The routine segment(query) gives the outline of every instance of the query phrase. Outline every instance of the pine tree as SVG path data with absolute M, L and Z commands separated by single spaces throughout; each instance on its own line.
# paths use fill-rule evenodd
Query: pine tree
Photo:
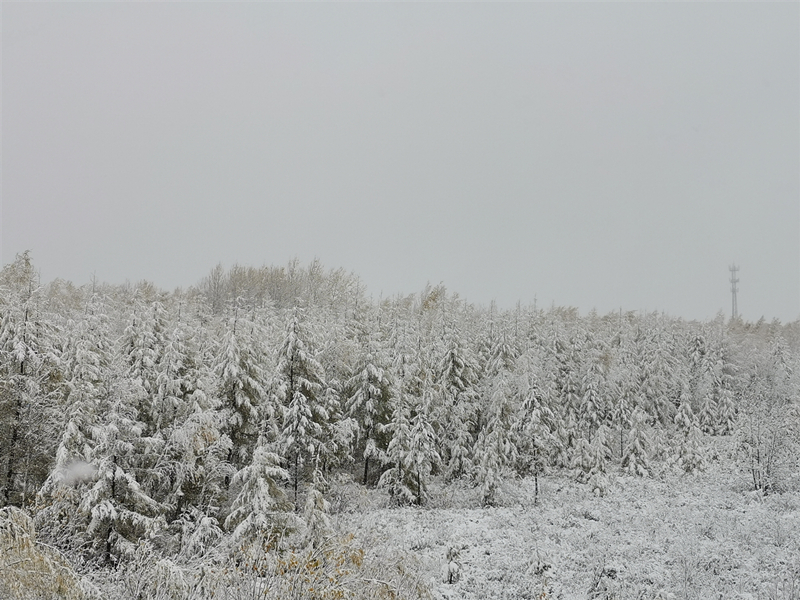
M 602 349 L 589 334 L 583 345 L 583 363 L 579 394 L 580 398 L 578 410 L 579 428 L 585 440 L 590 440 L 599 426 L 606 420 L 607 406 L 606 408 L 605 374 L 603 370 L 603 354 Z
M 648 413 L 665 425 L 672 422 L 675 410 L 674 398 L 677 394 L 677 385 L 674 380 L 676 366 L 666 340 L 661 331 L 657 329 L 641 336 L 637 345 L 640 364 L 638 371 L 639 375 L 639 395 L 641 399 L 641 405 Z
M 262 439 L 253 453 L 251 462 L 236 473 L 231 483 L 232 489 L 239 489 L 232 503 L 231 511 L 225 520 L 225 527 L 232 532 L 234 540 L 238 542 L 251 542 L 260 538 L 268 538 L 288 523 L 284 513 L 291 507 L 279 482 L 290 480 L 290 475 L 281 465 L 281 457 L 269 447 Z
M 487 411 L 486 427 L 479 433 L 475 448 L 475 479 L 481 490 L 483 505 L 494 505 L 498 488 L 508 473 L 511 466 L 517 462 L 518 454 L 511 433 L 513 410 L 510 399 L 511 393 L 505 375 L 501 372 L 494 378 L 492 393 Z
M 267 401 L 265 362 L 265 354 L 261 346 L 259 333 L 255 324 L 242 318 L 237 314 L 230 323 L 223 336 L 215 362 L 214 370 L 218 381 L 218 397 L 222 400 L 226 421 L 225 432 L 233 444 L 229 460 L 237 469 L 249 462 L 253 449 L 264 424 L 264 416 L 274 418 L 266 407 Z
M 325 443 L 332 438 L 331 414 L 328 407 L 336 402 L 326 382 L 322 367 L 316 358 L 312 340 L 303 327 L 301 308 L 295 307 L 287 323 L 283 343 L 279 352 L 277 371 L 274 385 L 276 400 L 283 408 L 282 429 L 280 433 L 280 449 L 287 462 L 292 484 L 295 507 L 299 511 L 298 498 L 299 485 L 304 476 L 304 470 L 313 458 L 324 471 L 327 457 L 321 454 L 330 447 Z
M 578 471 L 578 481 L 589 484 L 593 492 L 598 495 L 604 495 L 608 484 L 606 476 L 607 468 L 612 456 L 611 443 L 611 431 L 604 422 L 596 430 L 590 440 L 585 438 L 581 439 L 576 464 Z
M 84 542 L 84 548 L 111 565 L 130 552 L 139 539 L 160 529 L 163 507 L 148 494 L 141 484 L 143 478 L 159 476 L 149 470 L 147 441 L 141 437 L 146 426 L 138 420 L 131 380 L 113 378 L 111 347 L 104 304 L 94 295 L 83 318 L 74 328 L 74 333 L 64 353 L 66 388 L 67 423 L 56 453 L 56 467 L 40 490 L 38 501 L 40 508 L 37 517 L 51 538 L 63 540 L 65 535 Z
M 620 349 L 618 358 L 614 363 L 610 379 L 611 397 L 610 422 L 615 434 L 614 446 L 620 459 L 624 455 L 625 443 L 625 434 L 630 428 L 632 414 L 635 408 L 638 388 L 637 381 L 637 364 L 632 346 L 623 341 L 624 346 Z
M 385 430 L 392 436 L 383 459 L 387 468 L 381 476 L 378 485 L 387 488 L 392 498 L 399 504 L 411 504 L 422 505 L 427 498 L 427 486 L 430 475 L 442 463 L 437 448 L 437 437 L 431 418 L 435 404 L 435 395 L 432 378 L 424 360 L 420 358 L 422 345 L 419 339 L 415 351 L 408 343 L 410 337 L 404 334 L 394 341 L 396 361 L 394 366 L 396 390 L 392 395 L 394 399 L 391 420 Z
M 50 457 L 54 451 L 52 425 L 58 418 L 54 391 L 59 374 L 57 353 L 54 345 L 57 332 L 43 313 L 42 306 L 41 289 L 35 281 L 35 273 L 28 253 L 24 253 L 0 272 L 0 430 L 0 507 L 10 504 L 23 505 L 46 477 L 50 466 Z
M 651 444 L 650 441 L 646 415 L 642 409 L 638 407 L 633 412 L 631 416 L 631 426 L 627 436 L 626 444 L 622 459 L 622 466 L 623 470 L 632 475 L 645 477 L 650 475 L 650 468 L 649 453 Z
M 474 428 L 477 396 L 477 366 L 471 357 L 460 337 L 460 332 L 453 326 L 448 342 L 447 350 L 438 367 L 437 388 L 439 415 L 438 420 L 442 425 L 442 432 L 440 438 L 445 477 L 450 480 L 469 474 L 473 470 L 472 456 L 474 440 L 471 432 Z
M 512 421 L 511 430 L 513 442 L 518 451 L 516 470 L 519 476 L 533 475 L 535 484 L 535 502 L 538 501 L 538 480 L 548 466 L 554 443 L 555 416 L 550 404 L 551 395 L 540 382 L 542 364 L 528 351 L 521 360 L 522 367 L 519 372 L 513 392 L 516 396 L 516 414 Z
M 691 406 L 691 398 L 688 387 L 684 386 L 680 395 L 680 404 L 674 418 L 677 429 L 677 437 L 679 445 L 675 451 L 674 463 L 685 472 L 690 473 L 702 469 L 704 465 L 704 458 L 701 445 L 702 434 Z
M 134 302 L 134 309 L 121 339 L 123 359 L 125 363 L 125 377 L 132 382 L 137 411 L 139 420 L 147 426 L 144 435 L 148 437 L 156 435 L 158 426 L 156 422 L 160 416 L 158 408 L 154 404 L 157 391 L 157 380 L 163 355 L 165 350 L 168 325 L 166 311 L 163 305 L 157 301 L 145 303 L 138 290 Z
M 417 503 L 418 498 L 414 490 L 415 486 L 412 472 L 408 466 L 412 443 L 411 408 L 406 395 L 400 390 L 392 399 L 393 408 L 391 420 L 385 430 L 392 436 L 382 461 L 387 466 L 380 478 L 377 486 L 387 488 L 391 498 L 398 504 L 412 504 Z
M 103 423 L 95 427 L 93 456 L 90 464 L 94 471 L 93 478 L 84 486 L 77 512 L 87 520 L 85 536 L 107 564 L 117 563 L 122 555 L 130 556 L 140 539 L 154 535 L 166 525 L 161 517 L 165 508 L 151 496 L 141 483 L 149 474 L 140 465 L 144 453 L 140 442 L 144 424 L 137 422 L 135 410 L 116 388 L 113 399 L 109 398 L 103 402 L 105 417 Z
M 720 435 L 728 435 L 734 431 L 736 416 L 736 406 L 734 396 L 734 390 L 736 383 L 736 368 L 729 359 L 727 349 L 723 346 L 717 356 L 716 365 L 714 370 L 715 374 L 713 386 L 714 394 L 714 402 L 717 412 L 715 434 Z
M 235 472 L 228 462 L 234 445 L 224 432 L 229 425 L 228 414 L 222 411 L 222 402 L 214 392 L 217 386 L 211 366 L 205 365 L 202 359 L 201 349 L 197 346 L 198 332 L 187 322 L 180 322 L 168 337 L 156 381 L 157 387 L 154 406 L 158 409 L 157 427 L 166 444 L 161 466 L 169 480 L 169 488 L 163 502 L 172 507 L 171 518 L 179 517 L 184 511 L 207 513 L 212 505 L 220 506 L 226 479 Z
M 311 549 L 322 547 L 332 537 L 333 529 L 329 516 L 330 510 L 330 504 L 323 496 L 323 489 L 327 486 L 321 472 L 317 470 L 314 474 L 313 481 L 308 492 L 303 513 L 303 520 L 305 524 L 305 532 L 303 540 L 305 546 Z
M 552 343 L 551 349 L 553 353 L 552 360 L 555 365 L 555 378 L 558 413 L 556 417 L 557 424 L 555 449 L 556 453 L 555 460 L 558 465 L 565 468 L 569 468 L 573 462 L 579 437 L 579 411 L 581 399 L 580 388 L 580 340 L 574 337 L 565 343 L 559 336 Z
M 432 401 L 432 395 L 430 390 L 426 390 L 420 402 L 416 403 L 411 412 L 409 444 L 408 452 L 405 463 L 405 468 L 409 476 L 410 485 L 409 487 L 415 504 L 422 505 L 428 498 L 428 480 L 433 471 L 441 465 L 441 458 L 436 448 L 436 436 L 434 428 L 430 420 L 430 408 Z
M 385 361 L 376 332 L 369 332 L 358 365 L 345 387 L 350 390 L 347 405 L 347 414 L 358 423 L 358 433 L 355 440 L 357 452 L 364 460 L 363 479 L 364 486 L 368 481 L 370 460 L 374 460 L 378 463 L 382 452 L 386 450 L 388 442 L 384 429 L 390 418 L 390 398 L 392 386 L 389 371 L 384 367 Z

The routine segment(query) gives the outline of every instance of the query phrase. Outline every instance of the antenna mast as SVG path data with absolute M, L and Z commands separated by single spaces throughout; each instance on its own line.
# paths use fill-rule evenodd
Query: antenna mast
M 734 264 L 728 268 L 731 274 L 730 279 L 732 299 L 732 319 L 738 319 L 738 308 L 737 299 L 738 285 L 737 285 L 739 281 L 738 274 L 739 267 Z

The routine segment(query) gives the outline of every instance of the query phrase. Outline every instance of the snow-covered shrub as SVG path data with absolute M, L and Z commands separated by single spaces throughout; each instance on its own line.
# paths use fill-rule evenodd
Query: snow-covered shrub
M 9 600 L 26 600 L 30 598 L 60 600 L 82 600 L 88 596 L 82 588 L 80 579 L 65 560 L 50 548 L 36 542 L 33 520 L 23 511 L 13 507 L 0 508 L 0 597 Z

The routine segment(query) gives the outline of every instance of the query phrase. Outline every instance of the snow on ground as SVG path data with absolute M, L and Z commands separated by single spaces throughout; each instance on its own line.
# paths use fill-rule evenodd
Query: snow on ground
M 706 472 L 692 477 L 669 473 L 654 479 L 617 476 L 603 498 L 592 495 L 588 487 L 574 482 L 567 474 L 540 478 L 539 504 L 534 506 L 533 479 L 507 483 L 497 508 L 480 508 L 476 491 L 462 485 L 434 486 L 429 508 L 392 508 L 382 490 L 351 489 L 351 496 L 335 517 L 339 528 L 353 533 L 372 552 L 392 557 L 405 552 L 414 557 L 436 598 L 559 598 L 800 599 L 800 491 L 764 496 L 748 491 L 746 478 L 735 466 L 730 455 L 712 463 Z M 448 549 L 456 548 L 459 580 L 446 584 Z

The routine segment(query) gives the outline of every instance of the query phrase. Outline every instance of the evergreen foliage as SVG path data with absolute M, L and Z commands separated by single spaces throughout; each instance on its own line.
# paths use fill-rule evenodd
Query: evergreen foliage
M 375 304 L 365 298 L 361 284 L 348 274 L 294 263 L 283 269 L 215 269 L 198 288 L 166 294 L 150 284 L 76 287 L 62 281 L 40 286 L 27 253 L 0 271 L 0 502 L 30 511 L 40 537 L 85 564 L 125 567 L 158 556 L 164 572 L 189 577 L 188 562 L 236 555 L 241 563 L 259 551 L 272 560 L 292 544 L 315 557 L 328 552 L 333 538 L 327 482 L 350 478 L 382 488 L 396 504 L 425 505 L 435 480 L 474 485 L 484 506 L 504 502 L 504 483 L 517 476 L 539 478 L 563 468 L 597 494 L 608 494 L 615 472 L 648 477 L 666 463 L 687 474 L 704 468 L 710 436 L 729 436 L 737 442 L 741 468 L 753 487 L 767 493 L 790 486 L 800 455 L 800 338 L 796 324 L 688 323 L 656 314 L 580 315 L 568 309 L 498 311 L 467 305 L 440 286 Z M 3 519 L 18 521 L 8 508 Z

